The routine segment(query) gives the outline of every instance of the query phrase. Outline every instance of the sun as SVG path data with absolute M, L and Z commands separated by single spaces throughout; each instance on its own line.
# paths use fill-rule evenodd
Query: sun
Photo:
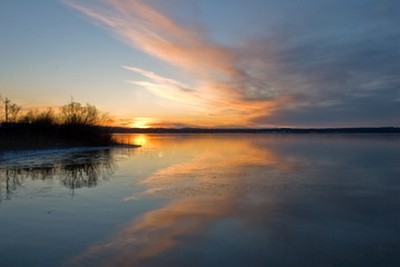
M 137 118 L 136 117 L 130 125 L 130 127 L 135 128 L 150 128 L 151 126 L 151 122 L 154 121 L 150 118 L 140 117 Z

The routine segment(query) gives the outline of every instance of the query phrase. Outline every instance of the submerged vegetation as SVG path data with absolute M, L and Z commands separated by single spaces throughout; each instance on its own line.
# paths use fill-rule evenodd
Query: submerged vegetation
M 110 123 L 110 119 L 108 115 L 99 111 L 95 106 L 88 104 L 84 105 L 73 101 L 56 109 L 38 110 L 36 109 L 24 110 L 19 106 L 8 99 L 1 98 L 4 106 L 4 114 L 0 129 L 0 150 L 30 149 L 51 148 L 78 146 L 106 146 L 116 144 L 108 127 L 101 127 Z

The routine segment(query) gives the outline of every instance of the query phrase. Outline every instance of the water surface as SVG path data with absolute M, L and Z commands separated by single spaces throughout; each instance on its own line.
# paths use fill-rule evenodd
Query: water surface
M 327 135 L 187 134 L 183 135 L 119 135 L 124 141 L 143 145 L 137 149 L 117 149 L 78 151 L 49 156 L 41 155 L 14 161 L 3 161 L 0 165 L 0 266 L 400 266 L 400 138 L 395 135 Z

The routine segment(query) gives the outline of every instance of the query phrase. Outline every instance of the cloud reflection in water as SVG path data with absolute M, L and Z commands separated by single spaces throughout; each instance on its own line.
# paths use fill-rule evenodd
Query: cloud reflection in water
M 285 158 L 265 147 L 259 148 L 250 140 L 246 138 L 210 138 L 204 137 L 200 139 L 186 137 L 179 140 L 179 146 L 174 147 L 173 151 L 163 151 L 167 155 L 172 152 L 180 160 L 156 171 L 141 182 L 147 189 L 143 192 L 125 198 L 125 201 L 133 201 L 145 198 L 166 198 L 171 200 L 164 206 L 146 213 L 140 218 L 135 219 L 112 236 L 110 240 L 103 244 L 91 246 L 81 255 L 71 262 L 71 266 L 90 263 L 95 265 L 114 266 L 151 266 L 160 264 L 159 259 L 165 253 L 181 246 L 188 240 L 195 239 L 200 236 L 214 223 L 219 219 L 234 216 L 238 209 L 236 202 L 250 192 L 254 192 L 260 184 L 259 177 L 251 177 L 250 170 L 259 167 L 272 173 L 289 171 L 294 163 L 293 159 Z M 157 142 L 152 146 L 151 142 L 152 138 L 148 137 L 146 141 L 149 147 L 158 146 Z M 164 140 L 164 147 L 168 145 L 168 140 Z M 264 180 L 269 173 L 263 173 Z

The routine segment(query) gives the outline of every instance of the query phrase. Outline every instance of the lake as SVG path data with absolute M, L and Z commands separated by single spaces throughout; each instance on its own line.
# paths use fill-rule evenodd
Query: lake
M 0 266 L 363 266 L 400 266 L 400 139 L 398 135 L 351 135 L 339 134 L 335 135 L 209 134 L 167 134 L 161 135 L 139 134 L 117 135 L 124 142 L 139 144 L 140 148 L 99 149 L 86 151 L 78 149 L 68 152 L 41 153 L 3 160 L 0 165 Z

